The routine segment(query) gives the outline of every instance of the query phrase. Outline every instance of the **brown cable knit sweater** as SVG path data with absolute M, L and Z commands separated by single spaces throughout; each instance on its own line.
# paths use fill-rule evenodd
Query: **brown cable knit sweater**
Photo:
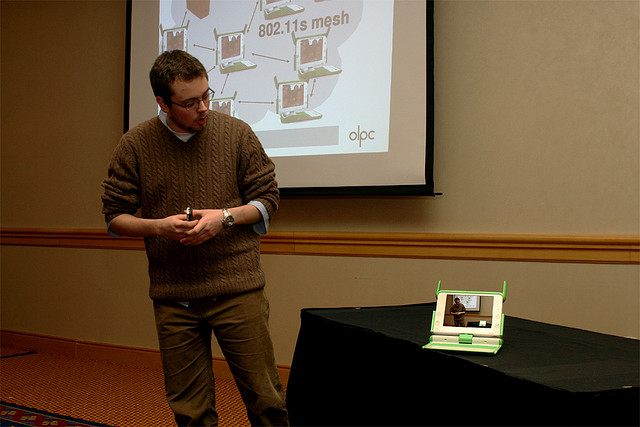
M 273 162 L 268 158 L 256 136 L 246 123 L 224 114 L 210 112 L 205 127 L 185 143 L 171 133 L 157 117 L 138 125 L 122 137 L 114 152 L 107 179 L 103 183 L 103 213 L 107 222 L 123 213 L 134 214 L 140 207 L 142 218 L 160 218 L 182 213 L 188 205 L 196 209 L 217 209 L 243 205 L 253 200 L 261 202 L 272 218 L 278 208 L 279 198 Z M 233 294 L 262 288 L 266 283 L 260 260 L 260 236 L 254 232 L 251 225 L 237 225 L 225 229 L 213 238 L 198 246 L 188 247 L 164 237 L 144 238 L 149 265 L 150 285 L 150 298 L 160 300 L 189 300 Z

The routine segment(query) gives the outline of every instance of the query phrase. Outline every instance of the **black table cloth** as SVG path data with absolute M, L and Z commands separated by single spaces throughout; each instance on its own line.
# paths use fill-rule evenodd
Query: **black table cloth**
M 504 343 L 497 355 L 427 350 L 421 347 L 429 341 L 431 320 L 435 302 L 415 305 L 359 308 L 306 309 L 301 311 L 301 326 L 294 354 L 287 390 L 287 401 L 291 425 L 639 425 L 639 341 L 635 340 L 506 316 L 504 326 Z

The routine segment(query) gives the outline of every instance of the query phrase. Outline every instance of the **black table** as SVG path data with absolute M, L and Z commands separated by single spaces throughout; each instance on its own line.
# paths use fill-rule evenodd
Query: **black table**
M 506 316 L 504 326 L 504 345 L 496 355 L 426 350 L 421 347 L 429 340 L 431 318 L 435 303 L 416 305 L 360 308 L 304 309 L 301 313 L 301 326 L 292 363 L 287 392 L 287 403 L 292 425 L 633 425 L 639 425 L 640 346 L 638 340 L 624 338 Z

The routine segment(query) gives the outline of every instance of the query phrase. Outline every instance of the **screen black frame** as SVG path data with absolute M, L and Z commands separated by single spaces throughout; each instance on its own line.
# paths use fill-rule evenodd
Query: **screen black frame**
M 299 197 L 320 196 L 324 197 L 343 196 L 424 196 L 433 197 L 441 194 L 435 192 L 434 171 L 434 56 L 433 52 L 434 40 L 434 0 L 424 0 L 426 4 L 426 74 L 427 84 L 426 104 L 425 177 L 425 184 L 407 185 L 359 186 L 319 187 L 283 187 L 279 188 L 282 197 Z M 126 0 L 126 35 L 125 58 L 124 101 L 123 134 L 129 130 L 130 96 L 131 41 L 133 0 Z

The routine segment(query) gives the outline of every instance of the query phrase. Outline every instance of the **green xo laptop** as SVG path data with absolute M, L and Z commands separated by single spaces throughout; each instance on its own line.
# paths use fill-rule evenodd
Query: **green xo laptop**
M 448 290 L 440 290 L 441 280 L 437 286 L 437 305 L 432 317 L 430 342 L 422 347 L 426 349 L 489 353 L 496 354 L 502 346 L 504 322 L 503 304 L 506 300 L 507 282 L 503 282 L 503 292 L 491 292 Z

